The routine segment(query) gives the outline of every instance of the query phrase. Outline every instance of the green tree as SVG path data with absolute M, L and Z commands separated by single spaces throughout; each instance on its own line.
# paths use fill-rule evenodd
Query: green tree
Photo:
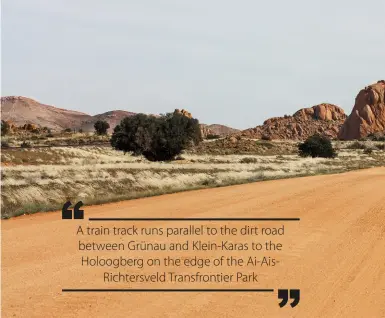
M 96 134 L 101 135 L 105 135 L 107 134 L 107 130 L 111 127 L 110 126 L 107 121 L 97 120 L 99 121 L 95 122 L 94 126 Z
M 318 134 L 308 137 L 303 143 L 299 144 L 298 148 L 300 156 L 305 157 L 313 157 L 336 158 L 337 154 L 334 148 L 330 139 L 325 136 Z
M 9 133 L 10 129 L 10 128 L 9 124 L 6 121 L 2 120 L 1 121 L 1 135 L 5 135 Z
M 159 117 L 140 114 L 124 118 L 115 128 L 111 138 L 111 144 L 113 148 L 126 152 L 131 152 L 137 155 L 142 155 L 150 161 L 164 161 L 173 159 L 185 149 L 191 145 L 199 143 L 202 139 L 199 121 L 193 118 L 189 118 L 181 114 L 176 114 L 170 113 Z

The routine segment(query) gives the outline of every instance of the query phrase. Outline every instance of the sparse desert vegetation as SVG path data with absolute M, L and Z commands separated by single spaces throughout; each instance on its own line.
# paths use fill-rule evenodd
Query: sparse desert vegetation
M 21 133 L 10 135 L 2 136 L 2 142 L 6 142 L 9 147 L 20 147 L 24 142 L 28 142 L 32 147 L 40 147 L 75 146 L 94 145 L 98 145 L 103 144 L 108 145 L 110 137 L 107 135 L 98 135 L 94 133 L 72 132 L 65 132 L 67 131 L 57 132 L 34 133 L 27 131 Z
M 238 139 L 238 141 L 223 139 L 206 142 L 182 154 L 177 160 L 166 162 L 151 162 L 140 156 L 126 155 L 107 146 L 98 146 L 2 149 L 1 157 L 2 167 L 2 217 L 6 218 L 27 213 L 60 209 L 63 203 L 68 200 L 75 202 L 80 199 L 87 205 L 208 187 L 214 187 L 280 178 L 342 172 L 351 170 L 385 165 L 384 142 L 362 141 L 366 148 L 351 147 L 354 142 L 333 142 L 338 152 L 338 158 L 302 158 L 296 153 L 297 143 L 290 141 L 262 141 Z M 244 154 L 235 154 L 236 147 L 225 149 L 214 146 L 223 143 L 240 144 L 242 148 L 246 143 L 253 146 L 244 149 Z M 373 150 L 369 153 L 364 151 L 369 148 Z M 223 154 L 227 150 L 229 154 Z

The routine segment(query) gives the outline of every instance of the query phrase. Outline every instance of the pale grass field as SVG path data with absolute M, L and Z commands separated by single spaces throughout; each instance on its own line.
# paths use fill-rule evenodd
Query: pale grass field
M 81 148 L 65 147 L 11 150 L 1 152 L 2 169 L 2 181 L 1 206 L 3 218 L 29 213 L 59 209 L 68 200 L 75 202 L 81 200 L 87 205 L 200 188 L 221 186 L 281 178 L 341 172 L 358 169 L 385 165 L 385 152 L 377 149 L 368 155 L 361 150 L 345 149 L 350 143 L 338 143 L 339 155 L 336 159 L 302 158 L 296 155 L 263 156 L 253 155 L 225 155 L 219 156 L 209 155 L 183 154 L 181 160 L 163 163 L 150 162 L 142 158 L 115 151 L 108 147 L 87 146 Z

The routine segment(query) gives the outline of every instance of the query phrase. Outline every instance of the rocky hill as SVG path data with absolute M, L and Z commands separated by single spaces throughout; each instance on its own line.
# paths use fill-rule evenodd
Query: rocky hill
M 69 128 L 77 130 L 81 129 L 85 132 L 89 132 L 94 131 L 94 123 L 99 120 L 107 121 L 110 125 L 109 132 L 112 132 L 115 126 L 125 117 L 135 115 L 135 113 L 121 110 L 115 110 L 92 116 L 88 114 L 80 112 L 68 110 L 44 104 L 30 98 L 19 96 L 9 96 L 1 98 L 1 119 L 7 121 L 10 125 L 12 130 L 25 125 L 29 125 L 33 128 L 41 128 L 46 127 L 54 131 L 60 131 L 64 129 Z M 222 125 L 209 125 L 201 124 L 202 133 L 205 138 L 208 134 L 215 135 L 226 136 L 238 130 Z M 192 114 L 182 108 L 182 110 L 176 109 L 175 112 L 180 113 L 191 118 Z
M 201 124 L 202 130 L 204 136 L 210 135 L 214 135 L 224 137 L 233 134 L 240 132 L 238 131 L 240 130 L 236 129 L 223 125 L 217 124 L 205 125 L 207 124 Z
M 79 126 L 83 121 L 91 118 L 92 116 L 84 113 L 60 108 L 40 103 L 32 99 L 20 96 L 8 96 L 1 98 L 1 116 L 2 120 L 10 121 L 17 126 L 22 126 L 26 124 L 32 124 L 41 127 L 47 127 L 53 130 L 60 130 Z
M 98 120 L 106 120 L 110 125 L 110 131 L 125 117 L 133 115 L 135 113 L 119 110 L 110 111 L 105 113 L 92 116 L 88 114 L 80 112 L 68 110 L 40 103 L 32 99 L 20 96 L 9 96 L 1 98 L 1 118 L 11 123 L 15 126 L 23 126 L 27 124 L 30 124 L 37 127 L 46 127 L 55 131 L 59 131 L 67 128 L 76 129 L 81 129 L 86 132 L 94 130 L 94 123 Z
M 114 110 L 116 111 L 111 111 L 93 116 L 91 116 L 91 118 L 84 121 L 80 124 L 79 128 L 80 128 L 85 132 L 90 132 L 94 131 L 94 126 L 95 122 L 99 120 L 106 121 L 110 124 L 109 132 L 112 132 L 116 125 L 118 125 L 123 118 L 135 115 L 135 113 L 121 110 Z
M 291 116 L 277 117 L 271 118 L 265 121 L 262 125 L 249 129 L 243 131 L 239 133 L 241 136 L 258 139 L 281 139 L 302 140 L 318 132 L 331 138 L 336 138 L 339 131 L 347 116 L 341 108 L 335 105 L 323 103 L 309 108 L 301 109 Z
M 385 80 L 381 80 L 376 83 L 366 87 L 359 92 L 355 100 L 355 104 L 352 111 L 339 132 L 338 137 L 341 139 L 347 140 L 358 139 L 374 133 L 385 133 Z

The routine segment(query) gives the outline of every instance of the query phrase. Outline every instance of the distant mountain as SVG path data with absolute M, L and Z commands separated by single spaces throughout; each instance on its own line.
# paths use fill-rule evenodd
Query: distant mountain
M 98 120 L 106 120 L 110 125 L 110 131 L 125 117 L 134 115 L 135 113 L 119 110 L 111 111 L 93 116 L 85 113 L 59 108 L 52 106 L 43 104 L 32 99 L 20 96 L 9 96 L 1 98 L 1 116 L 3 120 L 9 121 L 17 126 L 21 126 L 25 124 L 32 124 L 39 127 L 47 127 L 55 131 L 63 130 L 67 128 L 78 129 L 83 129 L 85 132 L 94 130 L 94 123 Z
M 1 98 L 1 119 L 11 122 L 14 126 L 22 126 L 26 124 L 32 124 L 38 127 L 46 127 L 55 131 L 60 131 L 67 128 L 76 129 L 81 129 L 85 132 L 89 132 L 94 131 L 94 123 L 99 120 L 107 121 L 110 125 L 110 133 L 114 128 L 123 118 L 137 114 L 135 113 L 122 110 L 115 110 L 92 116 L 88 114 L 80 112 L 68 110 L 44 104 L 30 98 L 19 96 L 8 96 Z M 209 125 L 201 124 L 203 136 L 208 134 L 225 136 L 238 131 L 238 130 L 222 125 Z M 182 110 L 184 114 L 191 116 L 188 112 Z
M 109 111 L 105 113 L 100 114 L 93 116 L 89 119 L 86 120 L 82 122 L 79 128 L 80 128 L 85 132 L 89 132 L 94 131 L 94 125 L 96 121 L 101 120 L 108 122 L 110 126 L 109 131 L 112 132 L 116 125 L 118 125 L 123 118 L 135 115 L 135 113 L 121 110 L 116 110 L 112 111 Z
M 224 125 L 216 124 L 207 125 L 205 124 L 201 124 L 202 132 L 205 138 L 208 135 L 217 135 L 222 137 L 233 134 L 241 131 Z
M 40 103 L 32 99 L 20 96 L 8 96 L 1 98 L 1 116 L 2 120 L 10 121 L 16 125 L 19 126 L 26 124 L 33 124 L 42 127 L 47 127 L 53 130 L 60 130 L 80 126 L 83 121 L 88 120 L 93 116 L 80 112 L 63 109 Z

